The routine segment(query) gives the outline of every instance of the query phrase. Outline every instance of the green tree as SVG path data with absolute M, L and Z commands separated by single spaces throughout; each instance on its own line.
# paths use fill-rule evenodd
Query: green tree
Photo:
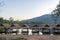
M 14 22 L 13 18 L 11 16 L 9 19 L 10 24 L 11 26 Z
M 0 27 L 0 32 L 5 32 L 5 28 L 1 26 Z
M 52 11 L 51 17 L 53 18 L 55 25 L 57 22 L 57 20 L 60 15 L 60 3 L 59 3 L 56 8 L 56 9 Z
M 8 23 L 9 24 L 10 23 L 9 20 L 5 19 L 4 18 L 4 23 Z
M 0 23 L 3 23 L 4 20 L 3 17 L 0 17 Z
M 60 15 L 60 1 L 58 5 L 57 5 L 56 9 L 52 11 L 51 16 L 52 17 L 54 21 L 54 25 L 58 24 L 57 23 L 57 20 Z M 51 31 L 50 29 L 51 32 L 51 35 L 53 35 L 53 27 L 51 27 Z

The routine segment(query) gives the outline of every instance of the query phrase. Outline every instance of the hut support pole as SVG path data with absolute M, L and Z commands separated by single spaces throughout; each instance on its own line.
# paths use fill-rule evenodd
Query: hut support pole
M 53 28 L 50 28 L 50 35 L 53 35 Z

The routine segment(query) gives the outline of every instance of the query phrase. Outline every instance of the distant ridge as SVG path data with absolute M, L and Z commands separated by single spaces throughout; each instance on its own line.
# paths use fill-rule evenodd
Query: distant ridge
M 44 22 L 44 23 L 49 25 L 52 26 L 54 25 L 54 21 L 50 14 L 47 14 L 37 17 L 27 20 L 24 20 L 30 22 L 28 23 L 35 22 Z M 60 16 L 57 21 L 57 24 L 60 24 Z

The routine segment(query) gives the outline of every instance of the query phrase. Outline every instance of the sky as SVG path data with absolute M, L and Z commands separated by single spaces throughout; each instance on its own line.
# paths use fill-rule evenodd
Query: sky
M 59 2 L 59 0 L 4 0 L 4 2 L 2 3 L 4 5 L 1 7 L 1 5 L 0 5 L 0 17 L 6 18 L 5 19 L 9 19 L 10 17 L 13 17 L 14 18 L 14 20 L 26 20 L 26 19 L 29 19 L 51 13 L 53 9 L 54 10 Z M 0 0 L 1 1 L 1 0 Z M 2 0 L 3 1 L 3 0 Z

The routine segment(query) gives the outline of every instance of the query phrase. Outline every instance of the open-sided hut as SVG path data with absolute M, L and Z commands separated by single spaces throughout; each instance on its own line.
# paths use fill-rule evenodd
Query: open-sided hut
M 0 24 L 0 33 L 6 33 L 7 34 L 9 30 L 10 26 L 9 24 L 5 23 L 4 24 Z
M 50 34 L 50 26 L 46 24 L 45 24 L 42 29 L 43 34 Z
M 28 24 L 23 24 L 22 26 L 21 24 L 22 34 L 26 35 L 25 34 L 27 35 L 28 33 L 29 25 Z
M 13 35 L 16 34 L 14 35 L 18 34 L 20 27 L 18 24 L 12 24 L 10 27 L 11 33 L 13 33 Z
M 38 35 L 39 33 L 39 25 L 37 24 L 33 24 L 32 27 L 32 34 L 34 35 Z

